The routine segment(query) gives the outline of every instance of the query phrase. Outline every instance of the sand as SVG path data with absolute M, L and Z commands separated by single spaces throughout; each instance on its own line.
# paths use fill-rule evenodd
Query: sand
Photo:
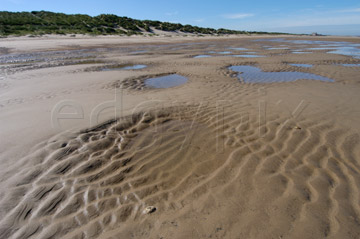
M 281 48 L 284 43 L 252 41 L 265 36 L 247 37 L 164 37 L 152 38 L 148 37 L 46 38 L 23 38 L 0 39 L 0 58 L 10 53 L 15 54 L 43 52 L 50 54 L 67 49 L 70 53 L 70 59 L 0 64 L 0 129 L 1 134 L 0 155 L 0 238 L 286 238 L 360 238 L 360 182 L 359 67 L 346 67 L 339 64 L 360 62 L 352 57 L 315 51 L 311 54 L 292 54 L 289 49 L 265 50 L 264 45 Z M 333 79 L 333 83 L 309 80 L 266 84 L 248 84 L 239 82 L 235 73 L 227 69 L 231 65 L 256 65 L 264 71 L 298 71 L 316 74 Z M 147 78 L 175 73 L 189 78 L 188 82 L 180 86 L 164 89 L 147 88 L 144 82 Z M 213 51 L 227 51 L 229 47 L 245 47 L 267 58 L 237 58 L 225 55 L 194 60 L 193 56 Z M 54 109 L 65 100 L 71 100 L 80 110 L 75 118 L 54 121 Z M 129 64 L 144 64 L 149 67 L 139 70 L 100 71 L 103 66 L 122 66 Z M 360 42 L 358 38 L 300 37 L 286 37 L 292 39 Z M 287 63 L 314 64 L 312 68 L 298 68 Z M 90 49 L 91 56 L 82 56 L 77 49 Z M 61 112 L 76 113 L 74 108 L 65 105 Z M 298 49 L 299 45 L 286 43 L 290 49 Z M 77 57 L 92 61 L 78 64 Z

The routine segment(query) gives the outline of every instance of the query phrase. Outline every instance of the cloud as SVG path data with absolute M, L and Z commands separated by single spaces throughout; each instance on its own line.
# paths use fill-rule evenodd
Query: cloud
M 328 26 L 330 25 L 334 27 L 337 26 L 352 25 L 360 22 L 360 16 L 356 15 L 348 16 L 327 16 L 323 15 L 318 17 L 310 16 L 297 16 L 274 19 L 268 19 L 267 21 L 261 20 L 256 21 L 251 23 L 251 30 L 266 31 L 281 31 L 294 32 L 300 27 L 311 27 L 312 31 L 316 31 L 320 32 L 322 28 L 321 26 Z M 244 29 L 246 29 L 250 26 L 243 24 L 236 26 Z M 318 28 L 320 30 L 315 30 Z M 290 30 L 293 29 L 294 31 Z
M 251 21 L 251 26 L 247 23 L 239 22 L 236 27 L 239 28 L 249 28 L 257 30 L 264 30 L 285 28 L 309 26 L 344 25 L 351 25 L 360 23 L 360 14 L 357 13 L 360 12 L 360 8 L 354 8 L 345 9 L 329 10 L 326 11 L 322 10 L 308 10 L 300 9 L 295 13 L 289 14 L 285 14 L 273 16 L 261 15 Z
M 282 22 L 279 21 L 277 25 L 280 26 L 289 27 L 294 26 L 305 26 L 334 25 L 343 25 L 352 24 L 360 22 L 360 16 L 326 16 L 318 18 L 316 17 L 304 17 L 300 19 L 287 19 L 286 21 Z
M 254 16 L 254 14 L 248 13 L 239 13 L 235 14 L 225 14 L 221 16 L 227 19 L 242 19 Z
M 174 11 L 176 12 L 169 12 L 165 13 L 165 15 L 170 16 L 178 15 L 178 11 Z
M 360 13 L 360 8 L 353 8 L 355 9 L 349 9 L 339 10 L 336 12 L 343 13 Z
M 204 22 L 205 19 L 198 19 L 194 20 L 195 22 L 199 23 Z
M 299 9 L 294 12 L 283 12 L 275 14 L 256 14 L 256 17 L 242 21 L 235 21 L 229 24 L 228 28 L 243 30 L 269 31 L 292 32 L 300 33 L 300 30 L 306 29 L 310 31 L 319 32 L 326 28 L 326 34 L 332 30 L 330 29 L 341 29 L 342 27 L 347 25 L 348 29 L 353 28 L 353 24 L 360 24 L 360 7 L 352 7 L 354 8 L 332 9 Z M 227 18 L 235 16 L 239 14 L 227 14 Z M 357 29 L 352 32 L 359 32 Z

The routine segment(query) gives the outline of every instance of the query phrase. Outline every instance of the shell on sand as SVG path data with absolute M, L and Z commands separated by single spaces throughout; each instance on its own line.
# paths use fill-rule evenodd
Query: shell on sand
M 149 206 L 147 207 L 143 210 L 143 214 L 150 214 L 156 211 L 156 207 L 153 206 Z

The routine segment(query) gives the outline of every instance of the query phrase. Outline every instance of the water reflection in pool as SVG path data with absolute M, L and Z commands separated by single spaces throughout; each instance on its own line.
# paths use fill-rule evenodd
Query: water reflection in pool
M 194 58 L 204 58 L 213 57 L 210 55 L 198 55 L 196 56 L 192 57 Z
M 162 76 L 160 77 L 150 78 L 146 80 L 145 79 L 145 84 L 147 87 L 154 88 L 168 88 L 178 86 L 186 83 L 189 80 L 185 77 L 177 74 L 172 74 L 170 75 Z
M 333 82 L 333 80 L 329 78 L 314 74 L 310 73 L 296 72 L 264 72 L 257 67 L 251 66 L 230 66 L 229 69 L 236 72 L 239 72 L 238 77 L 240 81 L 247 83 L 266 83 L 281 82 L 285 82 L 294 81 L 302 79 L 315 80 L 319 80 L 329 82 Z
M 309 68 L 313 66 L 314 65 L 308 64 L 288 64 L 290 65 L 300 67 Z
M 101 69 L 104 71 L 108 71 L 125 70 L 136 70 L 143 69 L 147 67 L 147 65 L 144 65 L 138 64 L 136 65 L 132 65 L 120 67 L 111 67 Z
M 264 57 L 266 56 L 258 55 L 231 55 L 234 57 L 238 57 L 249 58 L 253 58 Z
M 283 42 L 297 44 L 305 45 L 303 50 L 328 50 L 328 52 L 326 53 L 338 54 L 360 59 L 360 44 L 356 43 L 345 42 L 331 41 L 327 41 L 305 40 L 291 40 L 280 38 L 276 38 L 278 39 L 261 39 L 255 40 L 253 41 L 278 42 Z M 320 47 L 306 47 L 306 45 L 317 45 Z

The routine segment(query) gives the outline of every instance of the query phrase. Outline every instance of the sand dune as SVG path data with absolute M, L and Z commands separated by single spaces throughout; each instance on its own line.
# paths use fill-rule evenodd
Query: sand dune
M 254 48 L 261 54 L 269 54 L 267 58 L 241 59 L 226 56 L 198 59 L 191 58 L 209 47 L 209 41 L 204 41 L 202 46 L 186 46 L 174 54 L 166 54 L 173 46 L 159 50 L 157 46 L 150 46 L 150 52 L 136 56 L 115 52 L 102 53 L 107 61 L 128 62 L 150 65 L 145 70 L 124 72 L 89 72 L 88 65 L 65 66 L 57 69 L 65 80 L 61 83 L 51 73 L 54 69 L 38 69 L 15 73 L 3 82 L 10 85 L 9 101 L 2 102 L 4 113 L 1 120 L 9 138 L 19 139 L 25 151 L 21 153 L 5 147 L 1 159 L 6 168 L 1 169 L 0 238 L 360 238 L 360 208 L 359 204 L 360 166 L 360 141 L 358 121 L 358 69 L 334 65 L 335 63 L 354 62 L 353 58 L 323 53 L 313 53 L 311 57 L 304 55 L 268 53 L 261 49 L 261 44 L 247 39 L 215 41 L 215 49 L 222 49 L 226 46 Z M 117 88 L 123 88 L 124 114 L 115 120 L 110 114 L 99 125 L 88 127 L 86 120 L 68 125 L 65 131 L 51 132 L 48 121 L 49 111 L 56 101 L 70 96 L 80 100 L 102 102 Z M 238 81 L 235 73 L 226 68 L 231 65 L 256 65 L 265 71 L 289 71 L 296 69 L 286 63 L 314 63 L 314 68 L 297 70 L 317 74 L 334 79 L 334 83 L 303 80 L 285 83 L 261 84 L 246 84 Z M 168 89 L 151 89 L 144 86 L 145 78 L 176 72 L 190 79 L 186 84 Z M 28 122 L 40 122 L 43 126 L 27 131 L 20 120 L 15 127 L 5 123 L 17 110 L 39 104 L 46 111 L 36 115 L 27 115 Z M 31 84 L 36 79 L 44 85 L 41 93 L 34 89 L 28 92 L 15 90 L 21 85 Z M 15 128 L 25 129 L 22 135 L 10 136 Z M 69 92 L 58 91 L 60 86 L 69 87 Z M 28 75 L 30 82 L 16 83 Z M 148 104 L 132 110 L 145 100 Z M 13 100 L 21 96 L 23 100 L 15 104 Z M 54 95 L 49 99 L 38 95 Z M 25 117 L 20 111 L 15 117 Z M 34 133 L 35 141 L 28 132 Z M 51 81 L 58 82 L 54 88 Z M 270 43 L 276 46 L 281 43 Z

